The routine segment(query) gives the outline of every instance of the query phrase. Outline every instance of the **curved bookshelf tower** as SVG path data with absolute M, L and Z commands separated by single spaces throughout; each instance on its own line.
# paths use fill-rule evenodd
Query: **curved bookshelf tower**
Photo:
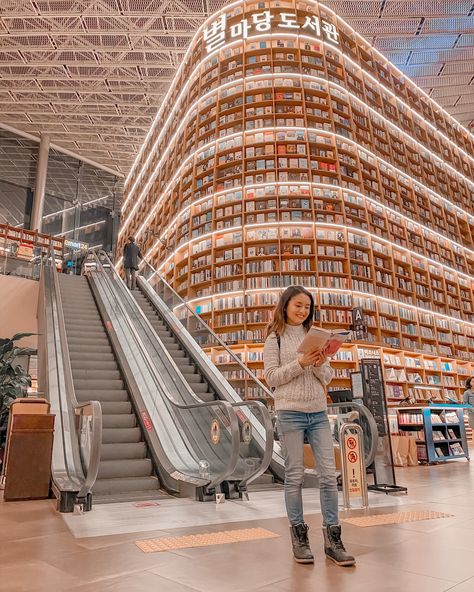
M 118 249 L 120 253 L 127 236 L 134 235 L 147 257 L 190 304 L 260 374 L 264 327 L 282 288 L 299 283 L 314 292 L 319 322 L 325 327 L 348 328 L 353 308 L 361 307 L 368 322 L 368 338 L 345 347 L 335 362 L 336 376 L 331 388 L 349 387 L 349 374 L 363 357 L 379 357 L 383 360 L 389 405 L 409 395 L 417 401 L 460 399 L 463 379 L 474 373 L 474 324 L 473 299 L 474 265 L 474 137 L 330 10 L 311 0 L 236 1 L 215 14 L 197 32 L 127 180 Z M 247 396 L 252 396 L 238 374 L 229 366 L 228 375 Z M 215 361 L 224 364 L 227 358 L 216 349 L 208 348 Z

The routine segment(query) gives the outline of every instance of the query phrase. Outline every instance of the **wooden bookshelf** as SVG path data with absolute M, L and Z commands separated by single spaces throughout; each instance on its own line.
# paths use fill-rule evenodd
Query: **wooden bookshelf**
M 360 352 L 369 347 L 382 359 L 390 404 L 407 397 L 416 402 L 460 400 L 462 379 L 473 371 L 470 360 L 474 357 L 474 138 L 327 8 L 308 0 L 273 2 L 248 0 L 223 9 L 205 24 L 206 33 L 197 33 L 126 183 L 118 254 L 128 236 L 133 234 L 148 259 L 229 345 L 246 357 L 249 351 L 261 352 L 264 330 L 281 290 L 292 284 L 304 285 L 315 295 L 317 322 L 326 327 L 348 328 L 353 307 L 362 306 L 368 322 L 368 342 L 349 346 L 343 352 L 354 354 L 352 361 L 336 361 L 335 389 L 349 386 L 349 371 L 357 368 Z M 283 14 L 295 14 L 293 25 L 282 28 Z M 261 374 L 261 360 L 254 359 L 250 367 Z M 237 35 L 245 27 L 247 39 Z M 228 374 L 236 384 L 240 377 Z

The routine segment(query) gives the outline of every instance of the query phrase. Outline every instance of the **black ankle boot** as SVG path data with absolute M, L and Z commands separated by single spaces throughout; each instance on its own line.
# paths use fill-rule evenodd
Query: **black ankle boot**
M 324 541 L 325 552 L 326 556 L 340 566 L 351 566 L 355 564 L 355 560 L 354 557 L 347 553 L 341 539 L 341 527 L 338 525 L 331 525 L 327 527 L 323 527 Z
M 294 558 L 297 563 L 314 563 L 314 558 L 310 548 L 308 537 L 308 532 L 309 528 L 306 524 L 302 523 L 295 526 L 291 526 L 290 528 Z

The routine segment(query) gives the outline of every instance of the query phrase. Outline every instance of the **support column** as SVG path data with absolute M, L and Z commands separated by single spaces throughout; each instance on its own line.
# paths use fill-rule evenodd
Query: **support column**
M 38 153 L 38 159 L 36 173 L 36 178 L 31 219 L 31 229 L 41 232 L 42 228 L 42 223 L 44 204 L 47 173 L 49 150 L 50 140 L 50 136 L 42 133 Z

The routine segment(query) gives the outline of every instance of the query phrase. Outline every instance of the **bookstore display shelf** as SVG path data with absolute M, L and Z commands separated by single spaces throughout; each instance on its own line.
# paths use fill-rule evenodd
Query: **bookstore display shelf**
M 35 248 L 39 248 L 41 253 L 45 255 L 50 247 L 53 248 L 55 254 L 58 259 L 62 259 L 64 247 L 64 237 L 53 237 L 49 235 L 36 232 L 36 231 L 19 228 L 5 224 L 0 224 L 0 254 L 12 255 L 12 245 L 16 246 L 14 252 L 15 256 L 21 259 L 31 260 L 36 255 Z
M 415 436 L 419 461 L 431 463 L 462 458 L 470 459 L 462 408 L 445 406 L 435 406 L 433 407 L 404 407 L 396 409 L 399 433 L 401 436 Z
M 349 328 L 354 307 L 362 307 L 367 323 L 367 339 L 359 345 L 347 345 L 334 364 L 336 373 L 332 388 L 347 388 L 365 346 L 382 359 L 389 404 L 406 399 L 418 402 L 461 400 L 463 380 L 471 374 L 474 351 L 474 138 L 328 8 L 311 0 L 246 1 L 226 6 L 199 28 L 126 182 L 118 249 L 120 254 L 127 236 L 134 235 L 145 255 L 209 325 L 261 376 L 263 332 L 282 289 L 293 284 L 305 285 L 315 296 L 317 323 L 329 328 Z M 246 383 L 230 365 L 224 371 L 247 397 Z M 203 343 L 217 364 L 227 364 L 217 349 Z

